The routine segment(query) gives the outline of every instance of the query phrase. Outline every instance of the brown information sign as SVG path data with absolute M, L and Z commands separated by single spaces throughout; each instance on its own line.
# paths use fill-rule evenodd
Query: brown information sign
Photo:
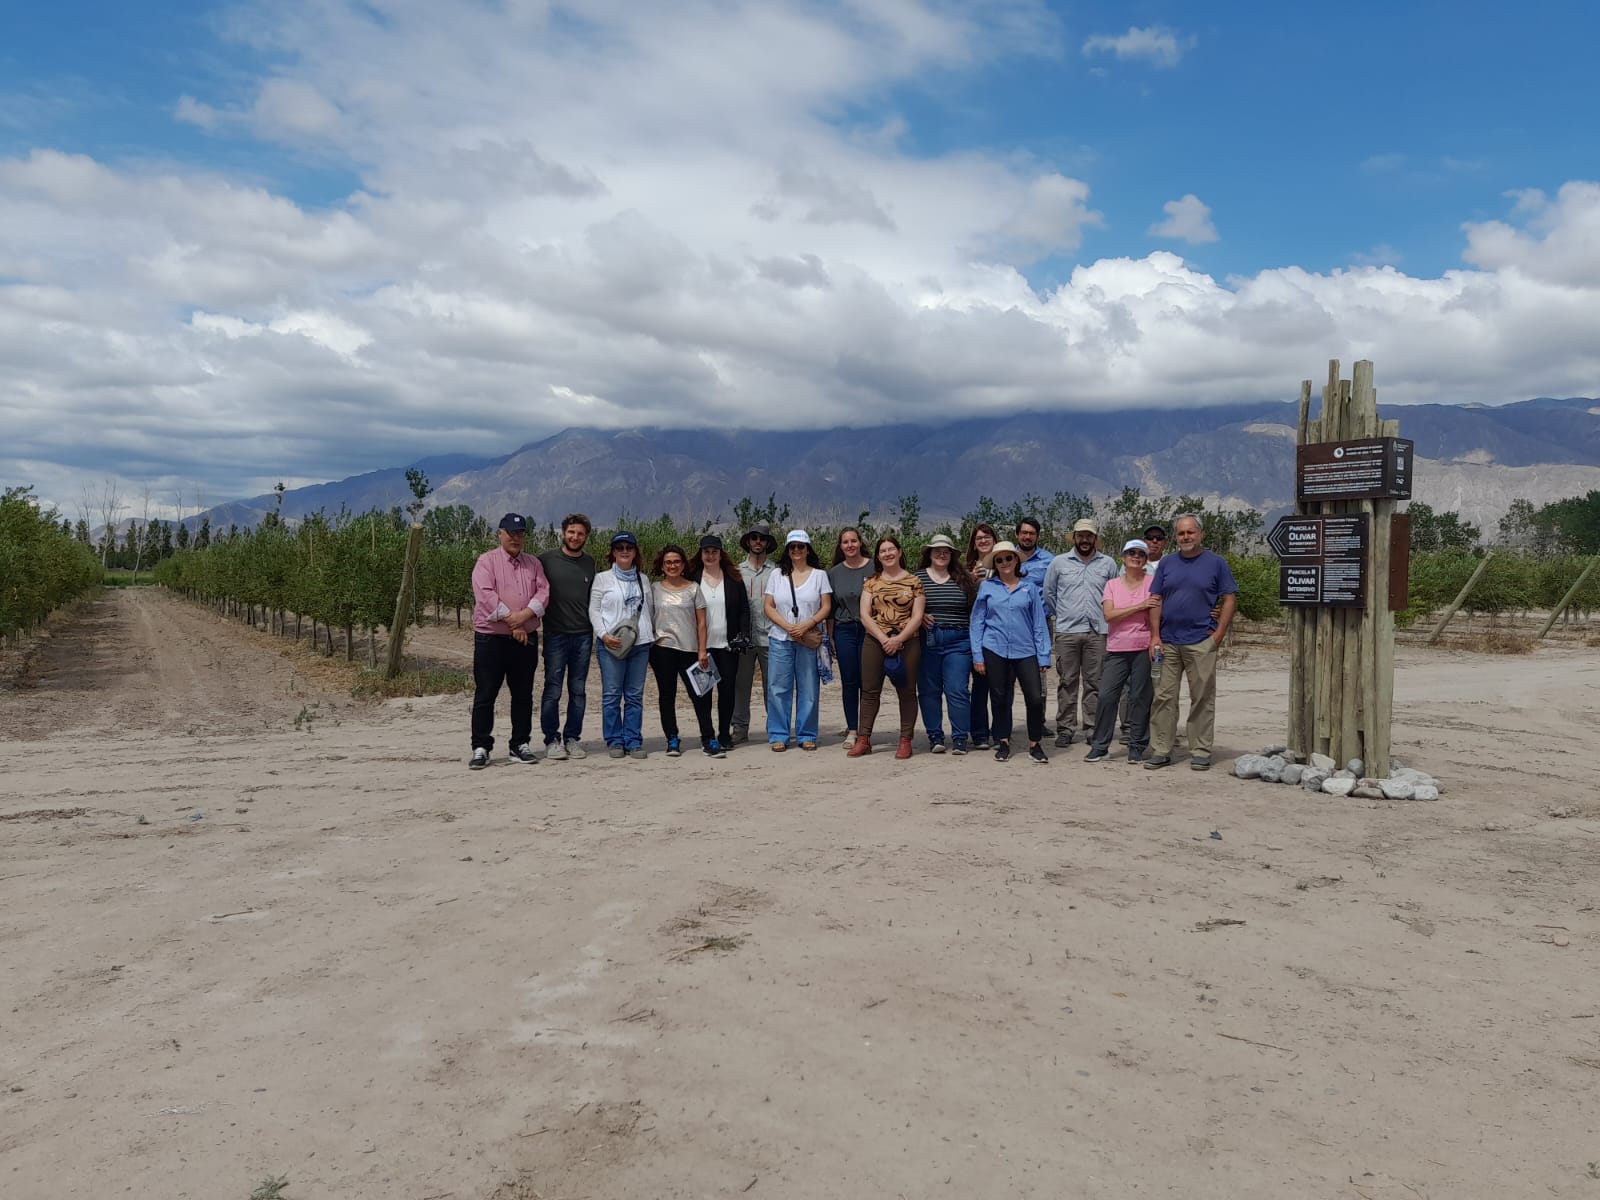
M 1414 442 L 1398 438 L 1369 438 L 1334 442 L 1310 443 L 1297 447 L 1296 494 L 1299 502 L 1374 499 L 1410 499 Z
M 1267 542 L 1280 559 L 1280 605 L 1318 605 L 1334 607 L 1366 607 L 1369 519 L 1366 514 L 1282 517 L 1267 536 Z

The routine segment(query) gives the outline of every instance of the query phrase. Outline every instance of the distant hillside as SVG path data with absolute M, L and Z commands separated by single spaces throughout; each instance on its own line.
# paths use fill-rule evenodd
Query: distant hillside
M 727 519 L 739 497 L 777 495 L 797 512 L 816 518 L 853 518 L 862 508 L 885 514 L 901 495 L 918 494 L 927 521 L 958 516 L 984 493 L 1004 503 L 1030 492 L 1048 496 L 1061 489 L 1100 498 L 1131 484 L 1148 495 L 1189 494 L 1272 512 L 1292 502 L 1294 404 L 1267 403 L 1160 411 L 1023 414 L 990 419 L 807 431 L 569 429 L 496 460 L 445 455 L 419 461 L 436 489 L 431 504 L 467 504 L 483 515 L 520 511 L 542 524 L 577 508 L 606 523 L 623 514 Z M 1489 532 L 1515 497 L 1541 503 L 1600 487 L 1600 400 L 1539 398 L 1498 407 L 1381 406 L 1417 447 L 1416 499 L 1457 511 Z M 402 467 L 291 491 L 284 498 L 285 516 L 296 518 L 320 509 L 387 507 L 410 500 Z M 212 509 L 213 525 L 254 524 L 275 502 L 271 494 Z

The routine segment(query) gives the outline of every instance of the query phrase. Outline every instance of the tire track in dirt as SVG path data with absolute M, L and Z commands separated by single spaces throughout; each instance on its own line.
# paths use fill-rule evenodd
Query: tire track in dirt
M 9 738 L 35 740 L 68 732 L 83 737 L 108 736 L 129 731 L 236 733 L 282 726 L 313 705 L 321 716 L 355 705 L 347 693 L 320 680 L 283 646 L 157 588 L 112 589 L 56 620 L 15 689 L 0 693 L 0 733 Z

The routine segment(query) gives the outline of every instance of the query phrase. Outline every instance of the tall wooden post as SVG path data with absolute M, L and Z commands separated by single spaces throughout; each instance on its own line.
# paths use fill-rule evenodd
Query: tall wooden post
M 1366 775 L 1385 776 L 1390 772 L 1390 730 L 1392 717 L 1394 617 L 1388 600 L 1394 499 L 1315 499 L 1296 502 L 1300 517 L 1365 515 L 1368 534 L 1364 565 L 1366 585 L 1364 605 L 1343 607 L 1326 603 L 1285 605 L 1289 637 L 1290 678 L 1287 741 L 1290 751 L 1303 758 L 1315 752 L 1328 755 L 1341 765 L 1353 757 L 1364 760 Z M 1318 417 L 1310 417 L 1311 380 L 1302 382 L 1296 434 L 1297 446 L 1399 436 L 1398 421 L 1379 419 L 1372 362 L 1363 360 L 1354 364 L 1351 380 L 1340 379 L 1340 362 L 1332 360 Z
M 416 571 L 424 528 L 421 524 L 411 524 L 409 532 L 400 588 L 398 592 L 394 616 L 390 626 L 384 678 L 394 679 L 401 670 L 405 630 L 411 618 L 416 582 Z

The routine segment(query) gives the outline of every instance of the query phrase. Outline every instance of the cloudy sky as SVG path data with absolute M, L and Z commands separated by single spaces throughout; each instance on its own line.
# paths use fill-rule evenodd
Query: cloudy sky
M 1159 406 L 1290 396 L 1330 358 L 1374 358 L 1384 400 L 1467 402 L 1600 393 L 1600 156 L 1590 59 L 1600 15 L 1591 3 L 1491 4 L 1464 0 L 1322 6 L 1017 0 L 584 0 L 277 0 L 259 4 L 58 2 L 14 7 L 0 42 L 0 482 L 29 482 L 67 509 L 105 476 L 209 502 L 459 451 L 498 453 L 571 425 L 705 424 L 789 427 L 1041 409 Z

